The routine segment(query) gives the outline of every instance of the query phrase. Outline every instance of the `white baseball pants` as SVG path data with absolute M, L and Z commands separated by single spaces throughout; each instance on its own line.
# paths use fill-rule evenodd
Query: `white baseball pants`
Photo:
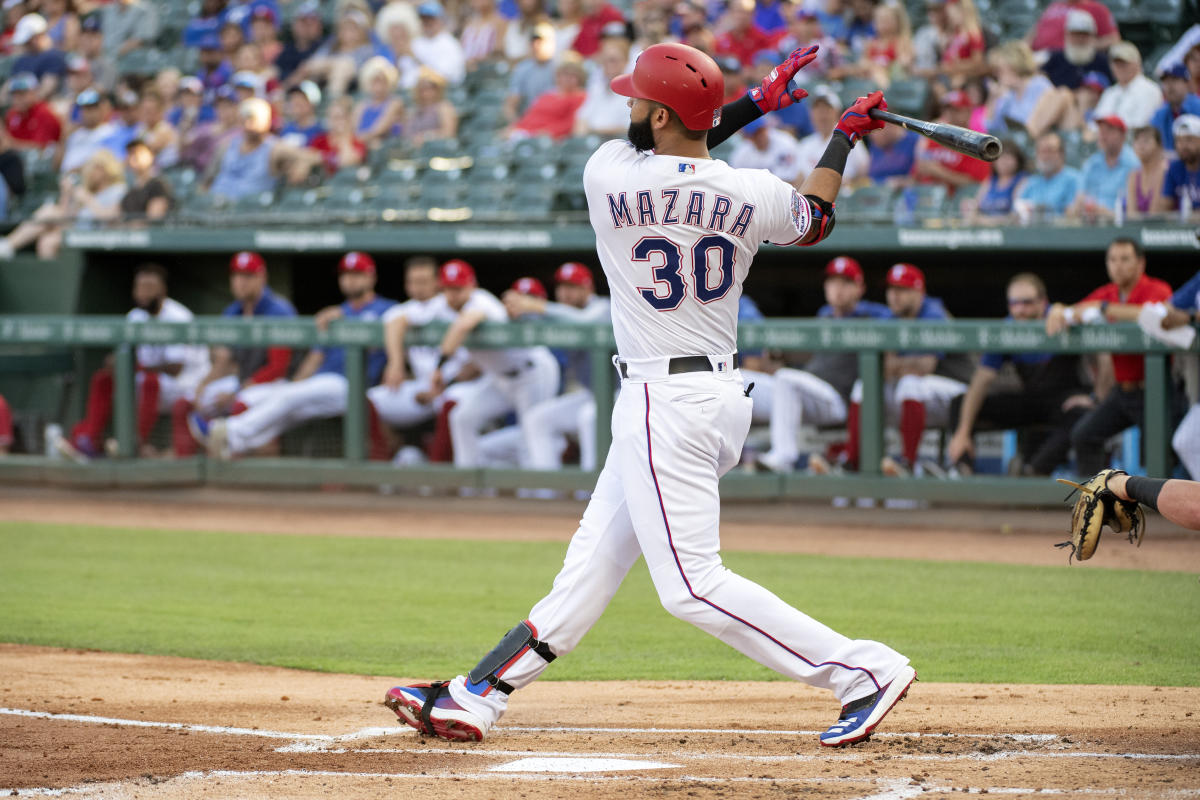
M 1172 440 L 1172 446 L 1193 480 L 1200 480 L 1200 402 L 1192 406 L 1175 431 Z
M 531 407 L 555 395 L 558 389 L 560 370 L 558 363 L 549 350 L 537 349 L 530 354 L 530 365 L 512 376 L 489 374 L 474 383 L 470 391 L 463 394 L 449 414 L 448 420 L 453 447 L 455 466 L 459 468 L 473 468 L 481 466 L 479 447 L 480 432 L 490 423 L 514 410 L 519 418 Z
M 719 478 L 737 463 L 750 423 L 752 401 L 745 395 L 740 373 L 688 373 L 651 380 L 625 379 L 613 416 L 613 442 L 596 487 L 549 594 L 535 606 L 528 617 L 538 637 L 560 656 L 572 650 L 601 615 L 639 554 L 643 556 L 662 605 L 673 615 L 693 624 L 782 675 L 833 691 L 843 704 L 868 695 L 892 680 L 909 661 L 891 648 L 873 641 L 849 639 L 792 607 L 771 592 L 723 567 L 719 551 Z M 493 724 L 506 709 L 508 696 L 492 689 L 478 696 L 468 689 L 461 675 L 449 687 L 455 702 Z M 526 652 L 500 671 L 503 679 L 518 689 L 537 679 L 548 664 L 534 652 Z
M 905 375 L 895 381 L 884 383 L 884 404 L 887 422 L 897 425 L 903 401 L 910 400 L 922 402 L 926 409 L 926 424 L 930 427 L 944 427 L 950 424 L 949 413 L 952 400 L 966 391 L 967 384 L 954 379 L 938 375 Z M 859 379 L 852 388 L 851 399 L 852 403 L 861 403 L 863 395 L 862 383 Z
M 574 434 L 580 439 L 581 468 L 585 470 L 595 470 L 595 422 L 596 408 L 594 399 L 590 390 L 581 388 L 537 403 L 521 415 L 520 424 L 528 457 L 526 468 L 538 470 L 556 470 L 562 467 L 562 453 L 565 435 Z
M 410 428 L 427 422 L 435 417 L 442 401 L 441 397 L 434 399 L 438 402 L 423 404 L 417 400 L 417 395 L 430 389 L 429 379 L 413 379 L 405 381 L 394 389 L 381 384 L 367 390 L 367 398 L 375 408 L 381 420 L 391 426 L 399 428 Z
M 774 373 L 774 387 L 770 429 L 771 453 L 781 461 L 790 464 L 799 458 L 797 435 L 802 423 L 818 426 L 845 423 L 847 416 L 847 408 L 844 400 L 834 387 L 824 380 L 803 370 L 782 368 Z
M 223 395 L 233 395 L 237 400 L 249 407 L 270 395 L 274 387 L 282 386 L 287 381 L 281 380 L 260 384 L 253 384 L 243 389 L 239 389 L 240 381 L 236 375 L 230 375 L 213 381 L 206 385 L 200 395 L 195 402 L 197 409 L 202 413 L 210 413 L 214 408 L 218 398 Z
M 347 407 L 348 383 L 343 375 L 332 373 L 319 373 L 301 381 L 281 382 L 265 385 L 261 396 L 244 413 L 227 418 L 226 427 L 228 447 L 232 453 L 244 452 L 261 447 L 283 433 L 309 420 L 343 415 Z

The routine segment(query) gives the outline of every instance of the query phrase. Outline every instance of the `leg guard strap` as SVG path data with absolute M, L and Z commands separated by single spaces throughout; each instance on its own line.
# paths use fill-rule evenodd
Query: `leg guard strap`
M 448 692 L 448 682 L 441 681 L 431 683 L 425 693 L 425 699 L 420 712 L 420 717 L 423 727 L 423 732 L 431 736 L 435 736 L 434 728 L 431 720 L 431 714 L 434 708 L 435 702 L 444 694 Z
M 556 657 L 548 645 L 536 638 L 536 629 L 527 621 L 523 621 L 507 633 L 493 650 L 484 657 L 479 664 L 468 673 L 468 680 L 473 684 L 485 682 L 504 694 L 511 694 L 514 690 L 513 686 L 500 678 L 499 674 L 528 650 L 532 650 L 548 663 L 552 662 Z

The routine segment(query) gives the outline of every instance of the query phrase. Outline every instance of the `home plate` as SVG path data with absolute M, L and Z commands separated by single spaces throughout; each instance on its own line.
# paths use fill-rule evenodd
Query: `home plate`
M 675 768 L 680 765 L 651 761 L 609 758 L 551 757 L 530 757 L 509 762 L 490 768 L 490 771 L 504 772 L 581 773 Z

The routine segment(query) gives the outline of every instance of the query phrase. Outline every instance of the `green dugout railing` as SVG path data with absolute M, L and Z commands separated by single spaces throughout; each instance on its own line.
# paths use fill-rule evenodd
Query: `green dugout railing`
M 1169 462 L 1170 421 L 1169 348 L 1131 324 L 1077 327 L 1050 338 L 1039 324 L 983 320 L 957 320 L 940 323 L 885 321 L 830 321 L 810 319 L 772 319 L 739 327 L 739 348 L 746 352 L 764 349 L 791 351 L 856 351 L 865 394 L 862 409 L 862 473 L 852 478 L 730 474 L 722 487 L 732 495 L 753 497 L 846 495 L 944 500 L 1044 503 L 1061 494 L 1051 481 L 982 477 L 956 481 L 882 479 L 877 470 L 883 453 L 882 354 L 888 351 L 987 352 L 1142 352 L 1146 360 L 1145 468 L 1150 475 L 1166 475 Z M 346 348 L 346 370 L 350 395 L 364 400 L 350 403 L 343 420 L 343 459 L 253 459 L 214 465 L 197 458 L 126 471 L 130 482 L 150 482 L 173 471 L 179 479 L 251 482 L 387 484 L 408 481 L 421 485 L 471 485 L 503 488 L 544 485 L 556 488 L 590 488 L 595 476 L 576 469 L 544 474 L 517 470 L 464 472 L 442 467 L 402 470 L 386 464 L 365 464 L 365 350 L 382 346 L 382 327 L 377 323 L 341 321 L 320 332 L 311 319 L 249 320 L 208 317 L 188 323 L 130 322 L 123 317 L 0 315 L 0 348 L 49 345 L 112 349 L 115 353 L 114 427 L 121 459 L 95 465 L 94 480 L 120 480 L 121 462 L 135 457 L 135 348 L 142 343 L 244 346 L 284 345 L 296 348 L 335 346 Z M 611 326 L 531 322 L 483 326 L 472 335 L 469 346 L 487 348 L 542 345 L 591 351 L 592 386 L 597 404 L 597 442 L 601 458 L 608 449 L 615 373 L 610 358 L 614 348 Z M 48 467 L 31 459 L 15 459 L 0 468 L 21 475 L 42 475 Z M 430 326 L 408 333 L 409 344 L 436 344 L 446 328 Z

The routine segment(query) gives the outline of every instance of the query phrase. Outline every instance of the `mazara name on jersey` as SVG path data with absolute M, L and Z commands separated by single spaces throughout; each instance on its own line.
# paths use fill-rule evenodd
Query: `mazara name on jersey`
M 680 189 L 660 189 L 657 198 L 652 190 L 606 194 L 608 206 L 614 228 L 680 224 L 699 227 L 744 238 L 753 218 L 756 206 L 744 202 L 736 215 L 732 214 L 733 202 L 729 197 L 693 189 L 682 199 Z M 631 193 L 634 199 L 632 209 L 629 198 Z

